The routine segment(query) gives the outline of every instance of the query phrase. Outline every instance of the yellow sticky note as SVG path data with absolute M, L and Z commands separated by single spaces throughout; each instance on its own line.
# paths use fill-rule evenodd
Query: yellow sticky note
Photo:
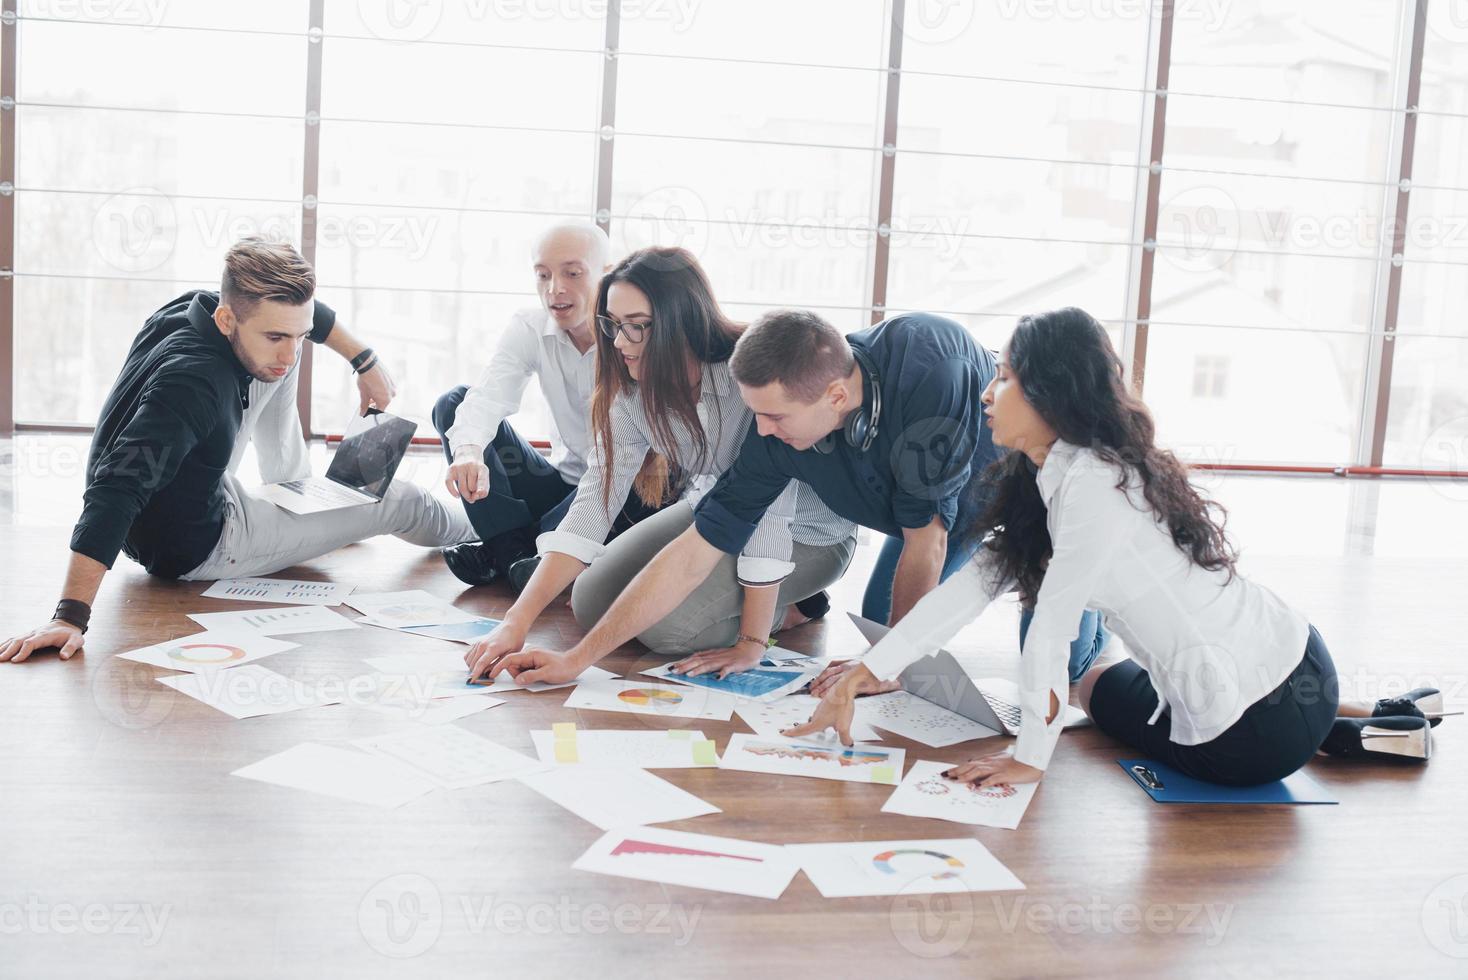
M 555 762 L 563 764 L 573 764 L 579 762 L 576 740 L 572 739 L 559 739 L 554 744 Z
M 553 737 L 557 740 L 570 739 L 574 740 L 576 736 L 577 730 L 576 724 L 572 722 L 562 722 L 560 723 L 553 723 L 552 728 Z
M 693 742 L 692 749 L 693 761 L 698 765 L 717 765 L 716 751 L 715 741 L 705 739 Z
M 896 782 L 894 767 L 890 766 L 876 766 L 871 771 L 871 781 L 880 783 L 893 784 Z
M 679 740 L 691 740 L 691 732 L 686 730 L 669 730 L 667 734 L 670 739 Z

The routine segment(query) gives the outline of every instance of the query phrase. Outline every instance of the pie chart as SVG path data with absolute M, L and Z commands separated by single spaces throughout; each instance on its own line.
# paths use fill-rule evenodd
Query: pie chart
M 915 855 L 934 859 L 941 862 L 950 869 L 964 867 L 963 862 L 955 857 L 941 852 L 915 849 L 899 849 L 882 852 L 873 857 L 873 865 L 877 870 L 887 874 L 896 874 L 897 870 L 891 863 L 893 858 L 902 855 Z M 959 877 L 955 870 L 941 870 L 931 875 L 934 880 L 944 880 Z
M 617 694 L 619 700 L 634 705 L 645 706 L 651 704 L 665 704 L 670 706 L 678 704 L 683 700 L 682 695 L 672 691 L 660 688 L 634 688 L 622 691 Z
M 239 647 L 220 644 L 185 644 L 169 649 L 168 656 L 175 659 L 193 663 L 216 664 L 227 663 L 242 659 L 246 656 L 246 652 Z

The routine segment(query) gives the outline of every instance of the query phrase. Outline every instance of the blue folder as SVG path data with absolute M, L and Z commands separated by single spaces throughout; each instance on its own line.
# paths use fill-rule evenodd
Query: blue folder
M 1117 762 L 1131 779 L 1155 801 L 1162 803 L 1224 804 L 1335 804 L 1339 801 L 1329 795 L 1321 785 L 1301 770 L 1282 780 L 1248 787 L 1225 786 L 1206 782 L 1190 777 L 1167 765 L 1144 759 L 1122 759 Z M 1162 785 L 1159 789 L 1148 786 L 1143 775 L 1133 771 L 1133 767 L 1145 767 Z

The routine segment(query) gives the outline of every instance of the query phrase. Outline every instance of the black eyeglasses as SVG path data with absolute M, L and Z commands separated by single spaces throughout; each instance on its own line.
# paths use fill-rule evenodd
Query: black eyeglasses
M 646 332 L 652 325 L 650 321 L 645 323 L 633 323 L 622 321 L 618 321 L 606 315 L 597 315 L 595 319 L 599 330 L 608 340 L 615 340 L 619 331 L 632 343 L 641 343 L 645 336 Z

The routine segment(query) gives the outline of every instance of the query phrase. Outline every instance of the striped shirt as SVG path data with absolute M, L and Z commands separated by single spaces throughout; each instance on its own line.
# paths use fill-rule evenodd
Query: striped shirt
M 565 518 L 556 530 L 540 535 L 536 544 L 540 553 L 561 552 L 589 564 L 602 554 L 616 514 L 603 504 L 604 498 L 619 508 L 631 489 L 649 449 L 670 456 L 668 447 L 658 445 L 637 391 L 620 394 L 611 407 L 612 458 L 607 461 L 602 447 L 594 440 L 588 466 Z M 840 543 L 854 536 L 855 524 L 832 513 L 807 484 L 792 480 L 759 522 L 738 560 L 738 576 L 745 585 L 775 584 L 793 572 L 792 542 L 821 547 Z M 671 424 L 677 441 L 675 450 L 690 480 L 683 499 L 693 506 L 733 463 L 751 425 L 753 414 L 743 402 L 727 362 L 706 364 L 696 413 L 708 441 L 708 451 L 700 456 L 694 435 L 677 419 Z

